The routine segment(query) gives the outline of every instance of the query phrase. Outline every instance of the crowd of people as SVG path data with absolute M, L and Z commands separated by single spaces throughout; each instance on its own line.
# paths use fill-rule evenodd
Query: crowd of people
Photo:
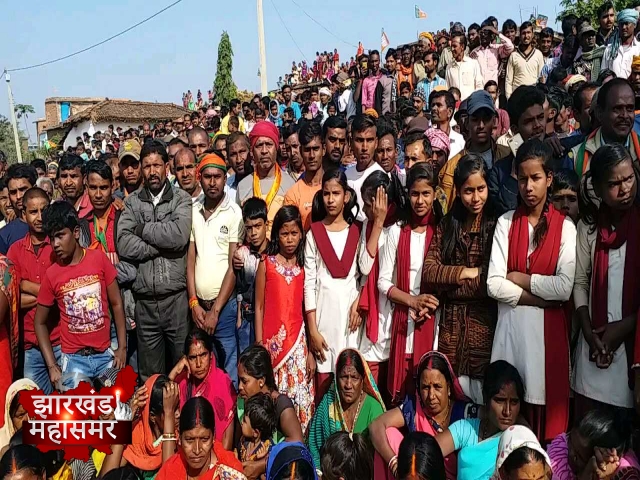
M 257 95 L 246 105 L 236 99 L 213 117 L 204 107 L 180 119 L 84 136 L 55 161 L 0 166 L 0 397 L 6 400 L 0 415 L 0 478 L 127 479 L 200 480 L 238 479 L 482 479 L 640 479 L 636 429 L 640 400 L 640 300 L 634 279 L 640 265 L 640 179 L 637 104 L 640 80 L 636 9 L 614 12 L 610 3 L 599 8 L 599 31 L 571 16 L 563 21 L 564 40 L 555 46 L 543 30 L 535 40 L 531 24 L 505 23 L 500 34 L 492 17 L 462 33 L 459 23 L 436 41 L 425 33 L 415 50 L 389 51 L 384 72 L 376 50 L 359 56 L 356 76 L 332 78 L 314 109 L 313 89 L 294 99 L 289 84 L 281 87 L 281 104 Z M 86 380 L 98 389 L 109 384 L 126 364 L 137 370 L 141 383 L 130 403 L 115 412 L 117 420 L 133 420 L 132 445 L 113 445 L 109 456 L 93 450 L 89 462 L 65 462 L 60 451 L 43 455 L 23 443 L 21 428 L 28 415 L 19 402 L 20 390 L 65 391 Z M 339 101 L 346 91 L 353 106 L 348 113 Z

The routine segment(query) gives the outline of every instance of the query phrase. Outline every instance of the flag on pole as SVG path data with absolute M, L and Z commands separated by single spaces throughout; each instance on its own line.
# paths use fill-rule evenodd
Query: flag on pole
M 420 9 L 418 5 L 415 5 L 415 18 L 418 19 L 426 19 L 427 17 L 427 16 L 426 12 L 425 12 Z
M 384 51 L 390 44 L 389 40 L 385 32 L 384 33 L 384 29 L 382 29 L 381 40 L 381 52 L 385 52 Z

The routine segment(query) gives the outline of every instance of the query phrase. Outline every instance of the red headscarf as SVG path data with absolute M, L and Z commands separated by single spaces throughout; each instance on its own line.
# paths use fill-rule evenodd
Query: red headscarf
M 273 123 L 266 121 L 260 121 L 254 126 L 249 135 L 249 137 L 251 148 L 253 148 L 259 137 L 265 137 L 270 138 L 274 142 L 277 148 L 279 145 L 279 139 L 280 137 L 278 129 Z

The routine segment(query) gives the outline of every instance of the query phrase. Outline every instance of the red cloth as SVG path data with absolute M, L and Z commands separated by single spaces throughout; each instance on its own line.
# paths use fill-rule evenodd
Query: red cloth
M 400 402 L 406 377 L 402 373 L 405 367 L 406 345 L 408 328 L 409 310 L 405 305 L 395 304 L 392 320 L 391 345 L 389 361 L 388 380 L 387 386 L 394 402 Z M 402 228 L 398 243 L 396 268 L 397 274 L 397 288 L 406 293 L 410 292 L 410 269 L 411 263 L 410 254 L 412 226 L 408 224 Z M 432 350 L 434 339 L 434 318 L 431 316 L 419 324 L 414 325 L 414 336 L 413 365 L 416 367 L 422 355 Z M 419 219 L 412 218 L 413 225 L 420 226 L 426 226 L 424 257 L 426 258 L 435 229 L 435 217 L 432 210 L 429 214 Z
M 569 359 L 568 326 L 563 307 L 557 308 L 545 308 L 544 313 L 546 415 L 544 440 L 549 440 L 566 431 L 569 417 Z M 559 254 L 563 224 L 565 216 L 550 204 L 545 214 L 548 226 L 548 230 L 532 254 L 528 257 L 529 241 L 529 224 L 527 214 L 522 206 L 515 211 L 509 234 L 509 251 L 507 268 L 509 272 L 515 271 L 530 274 L 536 274 L 548 276 L 555 275 Z M 526 266 L 529 259 L 529 267 Z
M 93 207 L 91 203 L 87 192 L 85 191 L 80 200 L 76 208 L 79 218 L 84 218 L 88 215 L 93 211 Z
M 0 398 L 5 399 L 9 388 L 13 381 L 12 377 L 13 371 L 13 365 L 11 359 L 11 342 L 6 322 L 0 323 L 0 364 L 3 368 L 0 368 Z M 0 427 L 4 426 L 5 418 L 5 410 L 3 407 L 0 412 Z
M 339 279 L 347 277 L 353 264 L 359 243 L 360 231 L 360 223 L 354 222 L 349 228 L 348 237 L 341 257 L 339 260 L 337 255 L 329 238 L 325 225 L 321 222 L 316 222 L 311 224 L 311 230 L 313 233 L 315 242 L 325 264 L 333 278 Z
M 212 406 L 215 414 L 215 439 L 220 442 L 223 440 L 225 432 L 235 419 L 235 412 L 237 396 L 230 378 L 225 372 L 217 367 L 215 356 L 212 354 L 210 358 L 210 368 L 206 377 L 196 386 L 195 378 L 189 376 L 187 372 L 183 372 L 175 379 L 178 384 L 180 393 L 180 408 L 182 409 L 185 403 L 190 399 L 194 397 L 203 397 L 207 399 Z
M 251 148 L 253 148 L 259 137 L 265 137 L 269 138 L 274 141 L 277 148 L 279 145 L 279 139 L 280 137 L 278 129 L 274 124 L 268 121 L 261 121 L 256 123 L 249 135 L 249 137 Z
M 17 241 L 9 249 L 7 257 L 13 262 L 19 282 L 25 280 L 41 284 L 48 268 L 55 263 L 55 256 L 52 247 L 48 238 L 43 242 L 36 253 L 32 245 L 30 232 L 24 238 Z M 36 348 L 38 344 L 34 327 L 34 319 L 37 306 L 27 310 L 21 309 L 19 315 L 20 321 L 23 327 L 24 350 Z M 60 329 L 58 312 L 56 308 L 49 313 L 48 326 L 52 346 L 60 345 Z
M 99 351 L 105 351 L 110 345 L 110 318 L 107 286 L 116 281 L 116 269 L 102 251 L 85 249 L 84 258 L 76 265 L 65 266 L 55 263 L 48 269 L 41 285 L 37 303 L 47 306 L 52 306 L 56 303 L 60 312 L 61 336 L 61 349 L 63 353 L 74 353 L 86 347 L 94 348 Z
M 235 456 L 232 452 L 224 450 L 220 442 L 214 441 L 213 446 L 213 451 L 217 458 L 216 465 L 197 478 L 200 480 L 215 480 L 222 479 L 239 480 L 244 478 L 242 464 Z M 187 465 L 182 451 L 179 451 L 167 460 L 161 467 L 156 476 L 156 480 L 176 480 L 187 479 Z M 238 474 L 234 474 L 228 471 L 221 473 L 218 467 L 222 465 L 235 470 Z
M 379 277 L 379 261 L 378 250 L 376 250 L 374 261 L 371 271 L 367 277 L 367 280 L 362 290 L 358 308 L 363 313 L 367 313 L 366 326 L 366 334 L 370 341 L 375 344 L 378 340 L 379 328 L 379 290 L 377 285 Z M 384 225 L 385 228 L 395 223 L 397 217 L 396 212 L 395 205 L 392 205 L 388 210 Z M 369 220 L 366 230 L 366 242 L 370 239 L 373 223 Z

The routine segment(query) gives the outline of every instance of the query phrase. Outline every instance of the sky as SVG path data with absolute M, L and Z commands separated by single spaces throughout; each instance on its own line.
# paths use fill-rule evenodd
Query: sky
M 125 98 L 135 100 L 181 103 L 182 93 L 189 89 L 195 94 L 199 88 L 205 97 L 215 78 L 218 45 L 221 33 L 225 30 L 229 33 L 234 53 L 233 78 L 239 88 L 258 92 L 260 87 L 256 8 L 256 0 L 183 0 L 182 2 L 139 27 L 93 50 L 54 64 L 11 74 L 14 102 L 33 105 L 37 113 L 29 118 L 29 133 L 34 140 L 35 129 L 31 121 L 44 116 L 44 99 L 53 96 Z M 292 61 L 312 63 L 316 52 L 337 48 L 342 60 L 354 55 L 359 40 L 366 49 L 379 49 L 382 27 L 393 46 L 415 40 L 419 31 L 434 31 L 448 26 L 450 21 L 460 21 L 467 26 L 494 14 L 501 24 L 507 18 L 527 20 L 534 8 L 554 22 L 559 5 L 555 0 L 539 0 L 535 3 L 519 4 L 502 0 L 447 0 L 440 2 L 415 0 L 295 0 L 319 25 L 312 20 L 291 0 L 263 0 L 267 61 L 268 87 L 275 88 L 278 77 L 290 72 Z M 0 19 L 0 69 L 11 69 L 47 61 L 87 47 L 127 28 L 173 2 L 168 0 L 135 3 L 124 0 L 97 2 L 82 0 L 32 0 L 24 3 L 3 1 Z M 4 80 L 0 95 L 0 115 L 8 116 L 9 109 Z M 428 19 L 416 20 L 414 16 L 415 3 L 428 14 Z M 295 46 L 283 23 L 291 33 L 300 50 Z

